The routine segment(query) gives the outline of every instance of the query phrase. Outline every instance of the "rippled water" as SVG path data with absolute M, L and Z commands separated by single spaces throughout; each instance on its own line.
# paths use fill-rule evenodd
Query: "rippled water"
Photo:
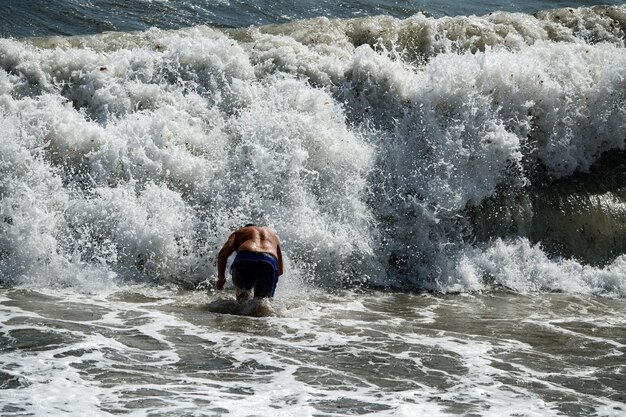
M 0 36 L 42 38 L 0 40 L 0 415 L 263 416 L 428 415 L 509 416 L 623 416 L 626 412 L 626 151 L 626 6 L 535 11 L 557 6 L 580 6 L 581 2 L 376 2 L 227 2 L 153 1 L 135 2 L 1 2 Z M 252 221 L 275 228 L 283 242 L 286 270 L 273 303 L 236 304 L 230 290 L 223 294 L 207 292 L 215 275 L 215 255 L 233 228 Z M 107 30 L 122 32 L 76 37 L 50 35 L 93 33 Z M 462 13 L 482 16 L 437 17 Z
M 100 33 L 106 31 L 129 31 L 146 30 L 152 27 L 173 29 L 204 24 L 215 27 L 237 28 L 270 24 L 279 24 L 322 16 L 332 18 L 350 18 L 381 15 L 405 18 L 421 12 L 437 17 L 463 15 L 482 15 L 497 11 L 531 13 L 552 8 L 623 4 L 623 0 L 605 0 L 601 1 L 585 0 L 526 0 L 522 1 L 500 0 L 474 0 L 470 2 L 461 2 L 449 0 L 351 0 L 338 2 L 330 0 L 279 1 L 247 0 L 141 0 L 135 1 L 111 0 L 75 0 L 25 1 L 0 0 L 0 5 L 5 11 L 0 17 L 0 36 L 7 37 L 66 35 L 78 35 Z
M 277 316 L 258 318 L 234 314 L 238 308 L 235 301 L 223 295 L 135 287 L 101 296 L 45 294 L 29 290 L 2 290 L 1 387 L 9 396 L 3 395 L 2 415 L 53 415 L 62 413 L 156 415 L 390 415 L 506 415 L 547 416 L 623 415 L 626 341 L 626 304 L 623 300 L 554 294 L 528 296 L 504 293 L 484 295 L 423 295 L 381 292 L 291 295 L 276 300 Z

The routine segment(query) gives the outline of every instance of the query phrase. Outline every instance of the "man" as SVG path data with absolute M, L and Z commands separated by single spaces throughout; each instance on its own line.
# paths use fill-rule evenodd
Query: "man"
M 248 299 L 254 287 L 254 298 L 273 298 L 279 276 L 283 274 L 283 264 L 279 238 L 271 229 L 257 226 L 253 224 L 247 224 L 230 235 L 227 241 L 219 252 L 217 260 L 218 278 L 216 285 L 216 290 L 222 290 L 226 281 L 225 274 L 227 259 L 234 252 L 238 252 L 231 267 L 231 275 L 235 287 L 237 300 L 241 302 Z

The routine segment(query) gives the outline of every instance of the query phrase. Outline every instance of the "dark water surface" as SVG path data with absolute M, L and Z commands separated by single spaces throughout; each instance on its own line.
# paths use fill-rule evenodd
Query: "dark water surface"
M 622 0 L 607 0 L 601 1 L 579 0 L 546 1 L 536 0 L 515 1 L 503 0 L 482 0 L 467 2 L 460 2 L 448 0 L 423 0 L 391 1 L 353 0 L 340 2 L 328 0 L 287 1 L 239 0 L 136 0 L 132 1 L 112 0 L 53 0 L 49 1 L 33 0 L 0 0 L 0 37 L 14 37 L 93 34 L 108 31 L 133 31 L 144 30 L 154 27 L 170 29 L 199 25 L 206 25 L 222 28 L 237 28 L 270 24 L 279 24 L 322 16 L 330 18 L 349 18 L 382 15 L 405 18 L 420 12 L 433 16 L 482 15 L 495 11 L 531 13 L 553 8 L 593 6 L 599 4 L 611 5 L 624 4 Z
M 259 415 L 302 413 L 310 415 L 415 415 L 421 412 L 431 415 L 623 415 L 626 341 L 626 305 L 623 300 L 558 295 L 520 295 L 508 294 L 435 296 L 385 293 L 313 295 L 304 299 L 285 299 L 277 303 L 277 317 L 257 318 L 215 312 L 216 306 L 235 302 L 202 293 L 132 289 L 102 297 L 49 295 L 23 290 L 3 290 L 0 305 L 2 316 L 0 385 L 4 392 L 2 415 L 10 415 L 12 410 L 28 415 L 53 414 L 81 410 L 98 414 L 139 412 L 143 415 L 200 415 L 241 414 L 241 408 Z

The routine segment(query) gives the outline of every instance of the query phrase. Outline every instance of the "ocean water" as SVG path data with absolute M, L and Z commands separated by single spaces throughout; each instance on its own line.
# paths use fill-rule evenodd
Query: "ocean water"
M 559 0 L 555 1 L 533 0 L 518 1 L 502 0 L 474 0 L 470 2 L 458 2 L 447 0 L 407 0 L 403 1 L 389 0 L 380 1 L 364 0 L 352 0 L 340 2 L 329 0 L 278 1 L 244 0 L 138 0 L 134 1 L 114 0 L 50 0 L 46 1 L 28 0 L 0 0 L 0 6 L 5 11 L 0 18 L 0 36 L 13 37 L 92 34 L 107 31 L 142 31 L 154 27 L 165 29 L 179 29 L 185 27 L 200 25 L 223 28 L 238 28 L 274 24 L 281 24 L 318 17 L 337 18 L 353 18 L 383 15 L 399 18 L 405 18 L 421 13 L 435 17 L 466 15 L 485 15 L 492 12 L 502 11 L 532 14 L 546 9 L 587 7 L 597 5 L 619 5 L 624 3 L 618 0 L 591 1 L 587 0 Z
M 626 410 L 626 4 L 581 2 L 367 2 L 194 2 L 182 1 L 1 2 L 0 31 L 0 405 L 0 415 L 265 416 L 425 415 L 550 416 L 622 416 Z M 268 225 L 278 232 L 284 247 L 286 268 L 273 301 L 236 304 L 231 287 L 219 294 L 213 290 L 216 254 L 233 229 L 249 222 Z

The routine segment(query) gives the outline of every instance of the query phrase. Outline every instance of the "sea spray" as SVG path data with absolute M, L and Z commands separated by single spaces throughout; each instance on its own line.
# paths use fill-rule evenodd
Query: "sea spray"
M 19 415 L 346 415 L 623 416 L 626 310 L 626 171 L 624 142 L 624 6 L 436 19 L 420 14 L 411 18 L 321 19 L 246 29 L 219 30 L 206 27 L 76 37 L 0 40 L 0 388 L 0 415 Z M 104 13 L 98 2 L 14 2 L 0 20 L 27 30 L 58 21 L 48 32 L 113 27 L 123 19 L 125 28 L 143 27 L 157 12 L 161 24 L 180 25 L 185 14 L 201 19 L 214 10 L 234 11 L 240 25 L 261 14 L 275 18 L 281 7 L 307 8 L 310 2 L 259 4 L 179 0 L 125 3 Z M 233 229 L 251 221 L 269 225 L 281 234 L 286 270 L 272 302 L 237 304 L 231 292 L 214 290 L 215 254 Z M 326 12 L 372 7 L 368 1 L 334 3 Z M 526 11 L 542 1 L 531 0 L 505 6 Z M 473 10 L 482 6 L 445 2 L 449 10 Z M 397 2 L 376 2 L 376 10 L 398 10 Z
M 131 34 L 117 33 L 75 38 L 48 38 L 0 41 L 0 104 L 3 132 L 0 265 L 4 281 L 31 282 L 50 280 L 58 285 L 76 285 L 76 270 L 99 270 L 107 280 L 135 280 L 193 286 L 215 274 L 215 254 L 232 229 L 252 220 L 275 228 L 283 240 L 291 276 L 324 287 L 374 285 L 445 291 L 485 289 L 494 283 L 520 291 L 555 290 L 623 294 L 619 238 L 598 271 L 609 271 L 611 284 L 582 279 L 577 289 L 527 273 L 527 285 L 507 276 L 507 267 L 490 267 L 492 255 L 532 244 L 538 261 L 556 269 L 575 264 L 585 270 L 587 259 L 562 261 L 571 254 L 553 242 L 544 248 L 535 244 L 560 238 L 531 232 L 538 223 L 532 219 L 552 212 L 533 204 L 537 184 L 548 184 L 590 169 L 606 151 L 623 149 L 626 136 L 624 13 L 622 6 L 557 11 L 533 15 L 498 13 L 483 17 L 434 18 L 418 15 L 404 20 L 382 17 L 348 20 L 317 19 L 284 25 L 222 31 L 203 27 Z M 487 226 L 495 219 L 503 225 L 497 232 Z
M 44 187 L 54 196 L 64 195 L 63 205 L 51 207 L 43 196 L 33 197 L 55 220 L 33 219 L 37 214 L 15 218 L 4 225 L 14 236 L 23 224 L 42 221 L 49 230 L 41 231 L 50 242 L 45 246 L 49 258 L 106 266 L 124 279 L 148 277 L 157 281 L 198 282 L 213 275 L 215 252 L 232 229 L 250 220 L 274 226 L 291 249 L 297 267 L 333 271 L 336 284 L 347 278 L 347 272 L 337 272 L 337 261 L 347 263 L 356 252 L 372 255 L 368 209 L 361 200 L 372 158 L 370 147 L 346 126 L 342 109 L 328 93 L 308 86 L 303 82 L 281 75 L 263 82 L 253 79 L 245 55 L 233 60 L 232 50 L 242 50 L 224 36 L 218 36 L 213 47 L 205 37 L 200 50 L 189 45 L 192 39 L 175 33 L 160 39 L 164 52 L 120 50 L 102 54 L 83 48 L 40 50 L 7 40 L 4 61 L 10 73 L 18 72 L 14 86 L 37 85 L 39 95 L 14 98 L 6 95 L 4 111 L 18 125 L 11 139 L 23 152 L 38 153 L 30 170 L 51 177 L 57 188 Z M 18 280 L 28 274 L 15 271 L 16 253 L 23 250 L 20 237 L 8 238 L 3 249 L 7 275 Z M 63 63 L 83 59 L 79 69 L 61 71 Z M 15 62 L 23 54 L 34 57 L 24 65 Z M 25 182 L 24 174 L 14 173 L 12 182 Z M 21 198 L 8 190 L 8 197 Z

